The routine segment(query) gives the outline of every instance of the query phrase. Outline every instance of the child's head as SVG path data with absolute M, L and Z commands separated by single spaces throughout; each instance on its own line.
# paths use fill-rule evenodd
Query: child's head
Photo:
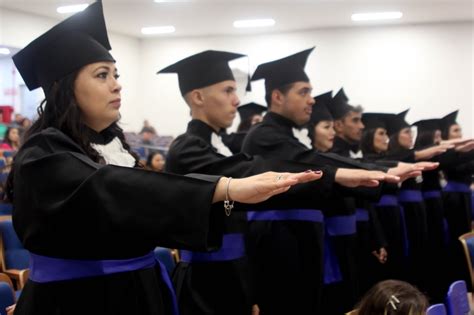
M 356 307 L 359 315 L 364 315 L 368 314 L 373 315 L 424 315 L 429 305 L 426 296 L 413 286 L 406 282 L 395 280 L 387 280 L 378 283 L 368 291 Z

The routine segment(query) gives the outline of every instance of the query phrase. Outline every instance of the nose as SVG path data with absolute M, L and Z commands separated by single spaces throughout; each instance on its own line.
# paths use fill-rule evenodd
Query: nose
M 240 100 L 238 96 L 236 95 L 233 103 L 233 107 L 238 107 L 240 104 Z
M 313 97 L 309 97 L 309 105 L 311 106 L 315 105 L 316 102 Z
M 117 93 L 121 91 L 122 87 L 120 83 L 119 83 L 117 79 L 113 79 L 112 91 L 115 93 Z

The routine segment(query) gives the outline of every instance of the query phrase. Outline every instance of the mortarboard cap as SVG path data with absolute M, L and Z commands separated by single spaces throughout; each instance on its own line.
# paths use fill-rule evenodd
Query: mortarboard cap
M 311 116 L 310 121 L 312 124 L 316 125 L 321 121 L 331 121 L 334 119 L 333 118 L 327 107 L 330 102 L 332 98 L 332 91 L 327 92 L 314 97 L 315 103 L 312 108 L 312 112 Z
M 449 130 L 450 126 L 451 126 L 458 123 L 456 121 L 459 110 L 457 110 L 447 115 L 440 119 L 440 127 L 442 131 L 447 133 Z
M 406 122 L 405 117 L 409 109 L 406 110 L 398 114 L 396 114 L 390 117 L 386 122 L 388 135 L 391 136 L 397 133 L 401 130 L 407 127 L 411 126 Z
M 342 118 L 350 111 L 354 109 L 354 107 L 348 103 L 349 100 L 345 93 L 343 88 L 341 88 L 332 99 L 329 105 L 328 106 L 329 112 L 330 110 L 331 114 L 335 120 L 338 120 Z
M 33 90 L 41 86 L 47 95 L 55 81 L 56 81 L 88 64 L 101 61 L 115 62 L 109 51 L 111 47 L 108 38 L 101 1 L 97 1 L 87 7 L 84 11 L 77 13 L 58 24 L 29 44 L 12 57 L 17 68 L 29 90 Z
M 387 122 L 388 120 L 394 118 L 392 117 L 396 115 L 385 113 L 363 113 L 362 116 L 362 121 L 365 127 L 365 130 L 381 128 L 386 129 L 388 124 Z
M 246 55 L 228 52 L 211 50 L 207 50 L 197 54 L 190 56 L 171 65 L 157 72 L 157 74 L 166 73 L 177 73 L 181 93 L 183 96 L 187 93 L 193 90 L 209 86 L 227 80 L 235 80 L 232 72 L 228 64 L 229 61 L 246 56 Z
M 421 120 L 414 123 L 413 125 L 417 127 L 417 132 L 419 133 L 423 131 L 430 131 L 441 130 L 441 119 L 427 119 L 425 120 Z
M 245 121 L 250 119 L 252 116 L 256 115 L 260 115 L 268 110 L 269 109 L 265 106 L 260 105 L 253 102 L 247 104 L 239 106 L 237 109 L 239 113 L 241 121 Z
M 297 82 L 309 82 L 309 78 L 304 70 L 309 55 L 314 49 L 314 47 L 284 58 L 262 64 L 257 67 L 251 79 L 253 81 L 261 79 L 265 79 L 265 87 L 267 91 L 271 91 L 289 84 Z

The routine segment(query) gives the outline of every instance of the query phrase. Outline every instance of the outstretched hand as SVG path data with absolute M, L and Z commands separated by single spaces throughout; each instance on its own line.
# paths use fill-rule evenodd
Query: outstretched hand
M 379 185 L 380 181 L 384 181 L 396 183 L 400 182 L 400 177 L 392 174 L 388 174 L 380 171 L 372 171 L 356 169 L 349 169 L 339 168 L 336 173 L 335 181 L 341 185 L 348 187 L 355 187 L 362 186 L 371 187 L 375 187 Z
M 275 195 L 288 191 L 292 186 L 300 183 L 304 183 L 320 179 L 324 174 L 320 171 L 312 171 L 308 171 L 299 173 L 288 173 L 268 172 L 246 178 L 236 179 L 231 179 L 230 183 L 228 178 L 221 178 L 218 183 L 214 196 L 213 202 L 225 200 L 227 190 L 229 200 L 232 200 L 243 203 L 258 203 L 266 200 Z
M 400 177 L 400 180 L 403 181 L 409 178 L 420 176 L 423 171 L 427 171 L 435 169 L 439 166 L 439 163 L 431 162 L 427 162 L 409 163 L 399 162 L 397 166 L 389 169 L 387 173 L 393 175 Z

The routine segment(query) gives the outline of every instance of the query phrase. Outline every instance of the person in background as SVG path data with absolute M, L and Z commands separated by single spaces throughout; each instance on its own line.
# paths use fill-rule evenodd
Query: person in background
M 353 106 L 348 103 L 349 100 L 343 88 L 341 88 L 332 99 L 330 103 L 327 106 L 334 120 L 334 128 L 336 132 L 336 137 L 334 141 L 334 145 L 331 151 L 342 156 L 358 159 L 362 159 L 362 153 L 360 150 L 359 145 L 364 127 L 361 118 L 363 110 L 362 106 Z
M 140 134 L 146 131 L 156 136 L 158 135 L 155 128 L 152 126 L 151 125 L 148 120 L 144 120 L 142 130 L 141 128 Z
M 20 140 L 19 129 L 16 127 L 9 127 L 6 132 L 5 135 L 4 139 L 1 145 L 0 146 L 0 150 L 7 151 L 16 151 L 19 149 L 20 145 Z
M 220 133 L 223 143 L 230 149 L 232 153 L 236 154 L 241 151 L 242 144 L 245 137 L 249 129 L 254 125 L 262 121 L 264 112 L 268 109 L 264 106 L 252 102 L 236 107 L 240 117 L 240 122 L 238 127 L 237 132 L 228 134 L 224 128 Z
M 327 108 L 327 104 L 329 103 L 332 98 L 332 91 L 329 91 L 318 96 L 314 97 L 315 103 L 312 110 L 308 133 L 312 142 L 313 147 L 319 152 L 327 152 L 331 150 L 334 144 L 335 134 L 334 125 L 334 121 L 331 114 Z
M 354 311 L 348 314 L 355 315 L 425 315 L 429 305 L 427 297 L 417 289 L 417 288 L 406 282 L 397 280 L 387 280 L 378 283 L 369 290 L 357 305 Z
M 146 169 L 158 172 L 162 172 L 164 170 L 165 164 L 165 160 L 164 156 L 160 152 L 156 151 L 149 154 L 146 163 Z

